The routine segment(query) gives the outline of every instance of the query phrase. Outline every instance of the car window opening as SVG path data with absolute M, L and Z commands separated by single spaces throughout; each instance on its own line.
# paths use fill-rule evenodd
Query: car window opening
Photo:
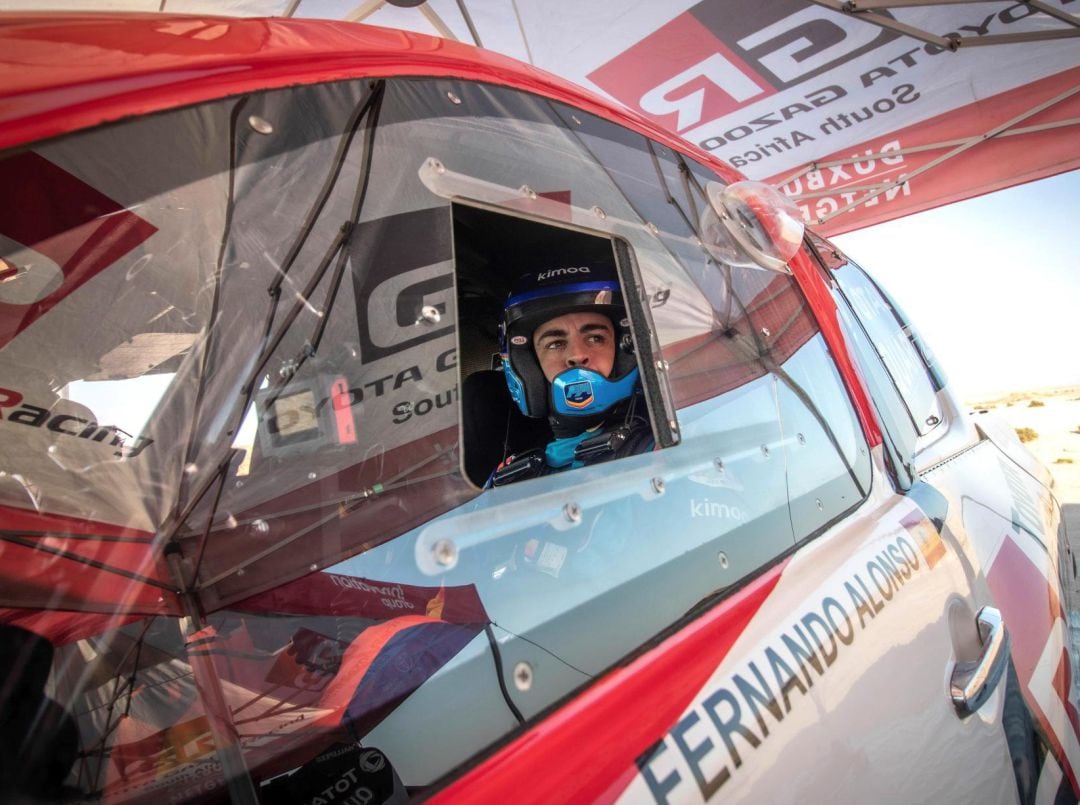
M 462 460 L 466 477 L 477 486 L 497 486 L 650 450 L 654 442 L 613 239 L 454 203 L 453 224 L 459 318 L 459 360 L 461 383 Z

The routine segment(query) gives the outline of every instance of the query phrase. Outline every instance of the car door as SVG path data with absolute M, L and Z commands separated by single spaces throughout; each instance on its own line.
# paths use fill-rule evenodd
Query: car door
M 1022 796 L 1032 796 L 1037 789 L 1072 791 L 1075 787 L 1076 738 L 1075 695 L 1071 682 L 1075 653 L 1070 653 L 1066 598 L 1075 578 L 1061 524 L 1060 510 L 1048 486 L 1049 477 L 1009 429 L 985 414 L 975 417 L 964 416 L 920 338 L 897 305 L 868 275 L 830 244 L 820 241 L 815 245 L 841 295 L 839 304 L 846 312 L 849 331 L 873 384 L 900 461 L 948 500 L 947 526 L 961 539 L 981 600 L 998 608 L 1010 634 L 1014 700 L 1006 726 Z M 928 417 L 912 415 L 932 409 Z

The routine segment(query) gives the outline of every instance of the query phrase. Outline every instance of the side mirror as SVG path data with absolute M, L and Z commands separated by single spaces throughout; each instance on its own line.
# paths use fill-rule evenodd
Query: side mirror
M 801 246 L 805 227 L 799 210 L 793 201 L 766 183 L 753 181 L 742 181 L 727 185 L 713 181 L 705 185 L 710 205 L 701 215 L 701 228 L 704 245 L 716 260 L 732 265 L 763 268 L 788 273 L 787 265 Z

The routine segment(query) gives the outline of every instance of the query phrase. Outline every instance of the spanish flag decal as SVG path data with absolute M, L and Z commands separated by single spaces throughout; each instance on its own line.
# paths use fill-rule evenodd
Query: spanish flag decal
M 904 517 L 901 523 L 917 543 L 929 569 L 933 569 L 938 562 L 945 556 L 947 549 L 941 537 L 949 506 L 948 501 L 937 489 L 924 481 L 918 480 L 907 495 L 910 500 L 918 505 L 919 509 Z
M 945 556 L 946 549 L 939 533 L 929 519 L 923 516 L 910 518 L 916 522 L 909 522 L 906 517 L 903 524 L 919 546 L 920 551 L 927 562 L 929 569 L 933 569 L 936 564 Z

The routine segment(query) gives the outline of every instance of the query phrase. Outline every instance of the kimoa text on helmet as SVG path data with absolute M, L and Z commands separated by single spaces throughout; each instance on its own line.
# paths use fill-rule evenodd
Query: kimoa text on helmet
M 542 272 L 537 276 L 537 281 L 541 281 L 550 278 L 562 275 L 581 273 L 591 273 L 589 267 L 585 266 L 579 267 L 572 267 L 552 269 Z

